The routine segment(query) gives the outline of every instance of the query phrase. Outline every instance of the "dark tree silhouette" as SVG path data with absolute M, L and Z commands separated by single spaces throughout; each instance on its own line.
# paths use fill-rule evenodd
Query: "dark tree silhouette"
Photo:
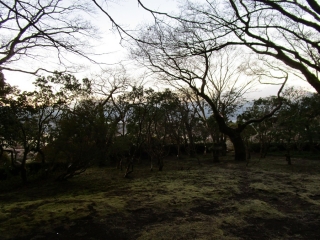
M 158 12 L 148 8 L 143 4 L 141 0 L 138 1 L 140 5 L 154 16 L 156 24 L 165 22 L 169 26 L 173 26 L 176 21 L 182 25 L 186 26 L 186 32 L 192 33 L 193 32 L 201 33 L 201 38 L 197 40 L 187 38 L 181 39 L 177 44 L 182 50 L 188 50 L 190 46 L 195 46 L 190 54 L 195 55 L 203 54 L 204 52 L 211 53 L 230 45 L 245 46 L 253 52 L 270 60 L 276 60 L 283 63 L 300 75 L 303 78 L 320 94 L 320 82 L 319 78 L 320 64 L 320 47 L 319 43 L 320 29 L 320 7 L 318 1 L 314 0 L 303 1 L 303 0 L 292 1 L 247 0 L 241 1 L 236 0 L 220 1 L 207 1 L 203 3 L 193 3 L 189 1 L 183 6 L 179 15 L 169 15 L 168 13 Z M 200 46 L 204 43 L 208 46 L 204 49 Z
M 44 67 L 43 63 L 44 59 L 48 63 L 56 63 L 63 70 L 68 70 L 70 61 L 69 55 L 76 55 L 92 61 L 92 49 L 88 40 L 98 37 L 95 27 L 88 21 L 89 15 L 93 13 L 94 6 L 88 1 L 77 1 L 73 0 L 69 1 L 51 0 L 38 1 L 34 0 L 22 1 L 21 0 L 13 1 L 5 0 L 0 2 L 0 33 L 1 37 L 0 52 L 0 66 L 2 70 L 16 71 L 33 74 L 37 74 L 41 70 L 52 72 L 49 65 Z
M 216 67 L 214 63 L 215 55 L 211 52 L 205 50 L 211 47 L 210 42 L 203 41 L 201 33 L 188 28 L 188 25 L 183 23 L 176 26 L 163 23 L 158 23 L 140 31 L 141 41 L 135 41 L 136 45 L 132 49 L 132 56 L 140 63 L 146 67 L 160 79 L 164 80 L 179 88 L 190 87 L 194 93 L 202 98 L 210 105 L 215 119 L 219 127 L 220 132 L 227 135 L 233 144 L 235 151 L 235 160 L 246 161 L 246 155 L 245 146 L 241 135 L 242 131 L 250 124 L 254 122 L 260 122 L 272 116 L 281 107 L 281 99 L 279 95 L 288 77 L 286 73 L 282 76 L 285 80 L 278 93 L 278 102 L 274 109 L 259 119 L 251 119 L 242 124 L 239 124 L 236 128 L 229 126 L 227 118 L 224 115 L 223 108 L 219 109 L 218 103 L 222 100 L 222 94 L 220 90 L 219 102 L 209 95 L 210 89 L 210 71 L 222 72 L 223 67 Z M 243 82 L 239 89 L 234 88 L 227 94 L 230 96 L 234 95 L 239 97 L 249 82 Z M 184 38 L 190 41 L 187 47 L 181 44 Z M 232 68 L 226 63 L 225 68 Z M 213 84 L 218 84 L 218 82 L 213 81 Z M 230 78 L 235 77 L 231 73 Z M 237 68 L 241 70 L 243 66 Z M 193 53 L 197 51 L 197 55 Z

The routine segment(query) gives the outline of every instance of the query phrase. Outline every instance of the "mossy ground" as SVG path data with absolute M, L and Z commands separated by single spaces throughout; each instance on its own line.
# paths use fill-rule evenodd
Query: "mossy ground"
M 18 187 L 15 179 L 0 182 L 0 227 L 1 239 L 166 239 L 320 239 L 320 160 L 293 159 L 293 166 L 287 166 L 284 158 L 274 157 L 259 160 L 254 158 L 250 163 L 236 163 L 229 157 L 221 158 L 221 163 L 215 164 L 207 158 L 202 158 L 199 166 L 196 160 L 185 159 L 178 162 L 167 158 L 163 172 L 150 172 L 145 164 L 138 164 L 129 178 L 123 178 L 124 173 L 114 168 L 91 168 L 81 175 L 64 182 L 55 182 L 50 179 L 32 182 L 25 186 Z

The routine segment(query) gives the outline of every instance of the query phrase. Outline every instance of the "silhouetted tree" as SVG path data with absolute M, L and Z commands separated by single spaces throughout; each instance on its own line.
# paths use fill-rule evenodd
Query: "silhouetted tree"
M 259 119 L 251 119 L 240 125 L 235 128 L 228 125 L 228 120 L 225 114 L 226 108 L 222 101 L 223 92 L 218 87 L 217 95 L 210 96 L 212 89 L 219 80 L 222 85 L 226 84 L 232 87 L 226 91 L 226 99 L 230 98 L 230 103 L 240 97 L 243 93 L 252 80 L 245 74 L 246 66 L 241 64 L 241 61 L 234 65 L 229 65 L 231 62 L 223 63 L 217 68 L 215 62 L 222 60 L 211 52 L 205 50 L 211 47 L 211 43 L 202 40 L 202 34 L 195 30 L 191 29 L 183 23 L 179 25 L 175 26 L 160 23 L 144 28 L 141 32 L 141 41 L 135 41 L 136 45 L 132 50 L 132 56 L 141 64 L 146 67 L 160 79 L 164 80 L 177 88 L 190 88 L 197 95 L 206 101 L 210 106 L 214 117 L 219 127 L 220 132 L 228 136 L 234 146 L 235 152 L 235 159 L 241 161 L 246 161 L 246 153 L 244 144 L 240 133 L 250 124 L 254 122 L 260 122 L 267 118 L 271 117 L 281 106 L 280 96 L 279 95 L 287 79 L 287 73 L 283 77 L 285 80 L 279 90 L 278 97 L 279 101 L 277 106 L 270 112 Z M 211 72 L 216 72 L 218 81 L 210 80 Z M 193 40 L 194 45 L 187 43 L 187 47 L 182 43 L 183 39 Z M 246 81 L 236 86 L 236 84 L 241 76 L 245 77 Z M 223 48 L 221 55 L 226 52 Z M 229 62 L 234 60 L 230 56 Z M 229 81 L 224 80 L 231 78 Z M 232 69 L 229 73 L 228 69 Z M 232 83 L 230 85 L 226 82 Z
M 196 39 L 188 37 L 181 37 L 175 40 L 176 47 L 179 47 L 181 53 L 195 56 L 205 54 L 214 53 L 230 45 L 239 46 L 244 46 L 253 53 L 270 60 L 276 60 L 278 65 L 282 63 L 295 70 L 320 94 L 320 82 L 319 78 L 320 64 L 319 51 L 320 53 L 319 39 L 320 27 L 319 23 L 320 19 L 320 6 L 317 0 L 278 1 L 260 0 L 249 0 L 241 1 L 237 0 L 219 1 L 206 1 L 202 3 L 187 1 L 181 9 L 180 14 L 170 14 L 160 12 L 147 8 L 147 3 L 144 5 L 141 0 L 138 0 L 141 6 L 148 11 L 154 16 L 157 25 L 165 25 L 170 26 L 179 25 L 184 26 L 184 31 L 190 35 L 195 33 L 200 37 Z M 143 42 L 149 40 L 139 39 Z M 206 48 L 203 48 L 203 44 L 206 44 Z M 189 50 L 192 45 L 192 51 Z

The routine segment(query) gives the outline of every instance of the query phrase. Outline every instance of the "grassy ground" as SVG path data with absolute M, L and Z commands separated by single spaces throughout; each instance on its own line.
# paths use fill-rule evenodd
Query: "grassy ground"
M 147 166 L 139 165 L 127 180 L 122 177 L 124 173 L 114 168 L 92 168 L 81 175 L 64 182 L 55 182 L 49 179 L 41 182 L 35 182 L 23 187 L 14 187 L 14 179 L 0 182 L 0 227 L 1 239 L 173 239 L 320 239 L 320 161 L 313 160 L 293 159 L 293 166 L 287 166 L 283 158 L 273 157 L 259 160 L 254 158 L 246 167 L 246 163 L 236 163 L 226 156 L 219 164 L 214 164 L 208 159 L 202 159 L 199 166 L 196 160 L 184 159 L 178 163 L 174 160 L 167 159 L 163 172 L 150 172 Z

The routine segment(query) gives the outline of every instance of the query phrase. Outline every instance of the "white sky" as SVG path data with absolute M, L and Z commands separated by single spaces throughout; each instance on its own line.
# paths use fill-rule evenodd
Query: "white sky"
M 106 9 L 113 19 L 125 29 L 134 29 L 138 25 L 152 20 L 151 14 L 144 10 L 139 6 L 137 0 L 113 0 L 107 5 Z M 99 45 L 100 45 L 101 52 L 108 53 L 98 60 L 108 64 L 115 64 L 121 61 L 125 61 L 127 52 L 120 44 L 120 37 L 112 30 L 112 26 L 107 17 L 100 13 L 100 16 L 92 20 L 95 24 L 97 24 L 104 37 Z M 35 77 L 31 75 L 16 73 L 4 72 L 7 82 L 12 85 L 16 85 L 23 90 L 33 90 L 32 82 L 34 81 Z M 156 10 L 170 12 L 177 10 L 178 1 L 170 0 L 142 0 L 146 7 Z M 250 98 L 263 97 L 268 96 L 277 92 L 278 87 L 267 85 L 263 85 L 258 92 L 249 95 Z M 77 77 L 90 77 L 91 74 L 100 72 L 99 68 L 95 65 L 90 65 L 89 69 L 78 74 Z M 314 91 L 309 84 L 301 80 L 295 81 L 290 80 L 290 84 L 300 85 Z
M 100 62 L 102 62 L 111 66 L 123 61 L 126 63 L 127 57 L 127 51 L 121 46 L 119 35 L 112 29 L 112 25 L 108 18 L 97 9 L 98 16 L 91 20 L 94 25 L 98 26 L 99 30 L 102 34 L 103 38 L 97 45 L 99 45 L 99 53 L 106 53 L 104 56 L 94 59 Z M 139 6 L 137 0 L 110 0 L 108 5 L 104 5 L 104 7 L 115 21 L 125 29 L 127 30 L 131 30 L 135 29 L 137 25 L 153 20 L 152 15 Z M 36 77 L 32 75 L 15 72 L 4 71 L 6 80 L 9 84 L 19 86 L 20 89 L 25 90 L 33 90 L 33 87 L 32 83 Z M 143 3 L 148 7 L 162 11 L 170 12 L 176 8 L 176 1 L 172 0 L 144 0 Z M 96 64 L 92 64 L 85 60 L 80 58 L 71 60 L 76 62 L 80 60 L 81 65 L 82 64 L 88 65 L 88 69 L 74 75 L 80 78 L 84 77 L 88 77 L 92 74 L 100 72 L 100 68 Z

